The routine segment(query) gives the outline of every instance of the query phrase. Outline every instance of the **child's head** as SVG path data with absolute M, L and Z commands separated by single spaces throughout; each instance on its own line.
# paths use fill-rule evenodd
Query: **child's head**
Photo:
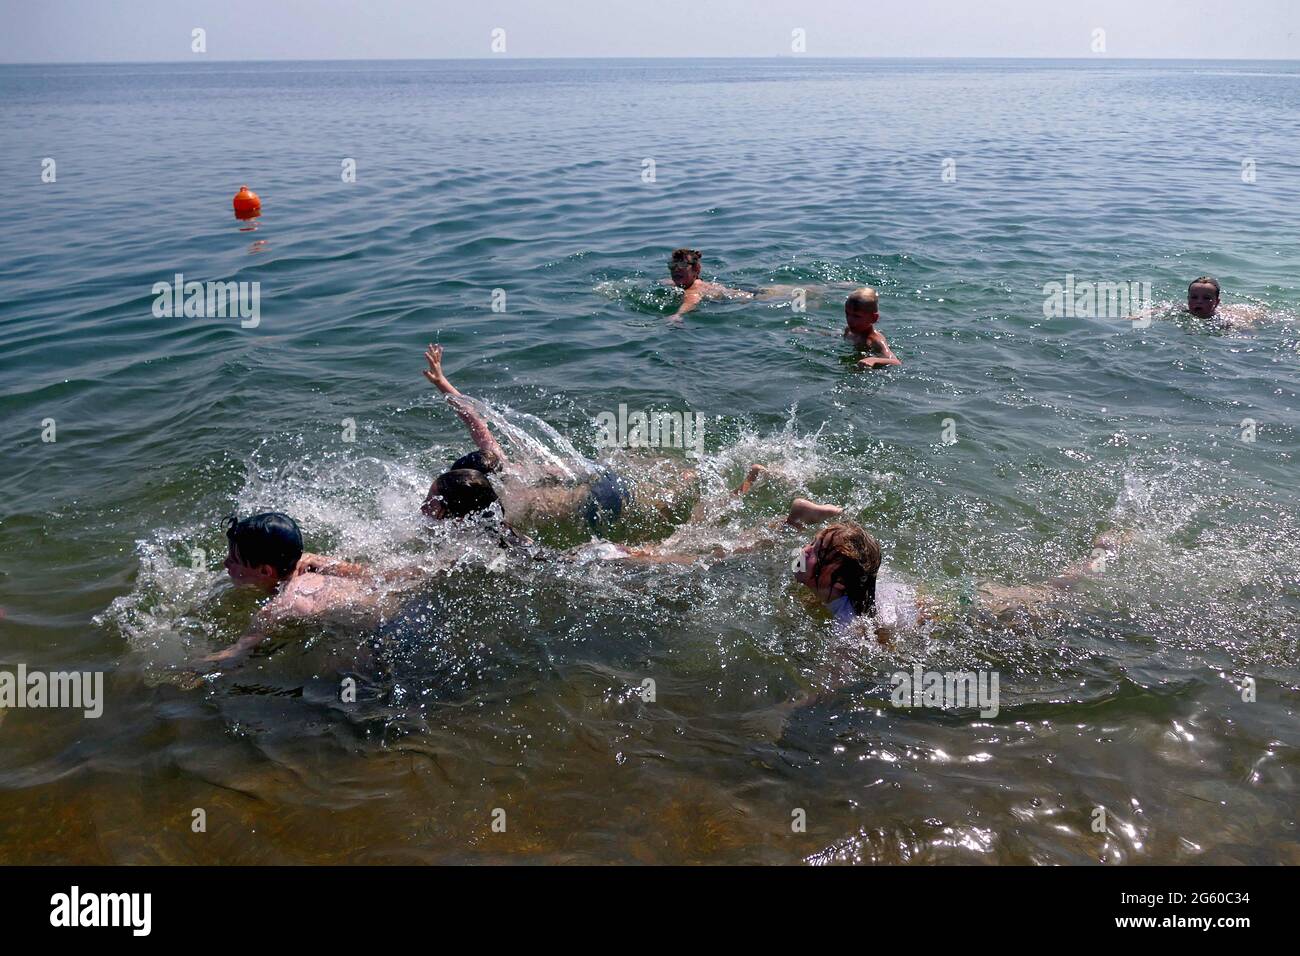
M 856 334 L 866 334 L 870 332 L 879 318 L 878 294 L 872 287 L 862 287 L 853 291 L 845 301 L 845 315 L 848 328 Z
M 277 512 L 263 512 L 241 520 L 232 515 L 227 517 L 224 522 L 228 543 L 228 553 L 224 565 L 233 582 L 271 589 L 291 575 L 303 553 L 303 537 L 297 524 L 290 516 Z
M 500 465 L 492 461 L 479 449 L 462 456 L 456 460 L 448 467 L 448 471 L 460 469 L 470 469 L 486 474 L 500 470 Z
M 1192 281 L 1188 288 L 1188 299 L 1187 308 L 1189 312 L 1200 318 L 1212 318 L 1218 308 L 1220 297 L 1220 286 L 1218 280 L 1210 276 L 1202 276 Z
M 830 525 L 822 529 L 802 551 L 801 567 L 794 572 L 795 579 L 815 592 L 822 603 L 829 603 L 841 597 L 847 597 L 856 615 L 874 613 L 876 578 L 881 562 L 880 546 L 874 537 L 854 522 L 844 522 Z
M 700 277 L 702 256 L 699 251 L 687 248 L 680 248 L 673 251 L 669 265 L 669 269 L 672 280 L 676 286 L 686 289 Z
M 423 513 L 433 518 L 463 517 L 489 508 L 498 498 L 495 490 L 484 472 L 475 468 L 451 468 L 437 477 L 430 488 L 422 509 Z

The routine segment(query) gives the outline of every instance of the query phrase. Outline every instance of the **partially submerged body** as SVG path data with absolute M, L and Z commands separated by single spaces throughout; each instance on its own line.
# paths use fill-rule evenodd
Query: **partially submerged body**
M 718 282 L 697 278 L 689 286 L 681 287 L 684 299 L 673 317 L 679 317 L 695 309 L 704 301 L 750 301 L 761 295 L 760 290 L 744 290 L 730 287 Z
M 304 552 L 299 528 L 292 518 L 277 512 L 265 512 L 239 521 L 227 519 L 228 556 L 223 564 L 234 584 L 266 591 L 271 597 L 257 613 L 246 632 L 231 646 L 202 659 L 205 664 L 228 664 L 239 660 L 269 637 L 274 630 L 289 621 L 336 621 L 349 624 L 377 622 L 395 588 L 419 578 L 424 573 L 418 568 L 387 570 Z
M 886 643 L 903 634 L 953 619 L 955 612 L 923 587 L 912 586 L 894 575 L 881 575 L 880 548 L 873 537 L 856 524 L 838 521 L 819 530 L 812 540 L 793 552 L 792 579 L 813 592 L 838 625 L 872 635 L 879 643 Z M 1071 565 L 1053 578 L 1029 584 L 1012 586 L 986 582 L 972 583 L 960 602 L 975 621 L 1003 621 L 1040 614 L 1083 581 L 1103 570 L 1109 558 L 1127 538 L 1127 534 L 1105 533 L 1095 539 L 1092 555 Z M 671 538 L 657 545 L 634 548 L 601 542 L 598 549 L 582 549 L 586 560 L 598 559 L 643 564 L 693 564 L 777 545 L 777 537 L 759 532 L 747 535 L 729 546 L 700 551 L 683 550 L 681 539 Z M 842 511 L 838 507 L 795 498 L 786 517 L 770 525 L 768 531 L 804 530 L 840 518 Z M 745 495 L 768 470 L 755 464 L 734 494 Z
M 707 281 L 701 278 L 701 253 L 696 250 L 682 248 L 674 251 L 669 263 L 670 283 L 683 291 L 682 303 L 671 318 L 680 322 L 681 317 L 697 308 L 701 302 L 706 300 L 717 301 L 725 300 L 738 301 L 752 300 L 762 294 L 761 290 L 748 291 L 729 287 L 717 282 Z
M 853 291 L 846 300 L 844 309 L 846 323 L 841 336 L 866 355 L 857 360 L 857 366 L 865 369 L 903 365 L 902 361 L 894 354 L 885 337 L 876 326 L 880 317 L 877 292 L 870 287 L 862 287 Z M 803 332 L 820 330 L 806 329 L 797 329 Z
M 869 287 L 863 287 L 850 294 L 845 303 L 846 326 L 843 335 L 859 349 L 868 354 L 856 363 L 863 368 L 874 368 L 902 365 L 901 361 L 891 350 L 886 339 L 876 326 L 879 319 L 878 296 L 875 290 Z
M 1192 281 L 1189 286 L 1186 306 L 1181 308 L 1171 305 L 1161 313 L 1166 316 L 1187 316 L 1211 328 L 1223 331 L 1242 331 L 1254 328 L 1266 320 L 1269 311 L 1262 306 L 1245 303 L 1225 304 L 1221 302 L 1221 290 L 1218 280 L 1210 276 L 1202 276 Z M 1158 314 L 1150 308 L 1127 317 L 1144 328 Z
M 431 518 L 462 517 L 497 505 L 509 527 L 535 529 L 551 521 L 581 521 L 592 531 L 603 531 L 638 508 L 657 513 L 670 513 L 694 483 L 695 473 L 692 469 L 670 468 L 666 462 L 656 462 L 653 469 L 637 468 L 637 475 L 620 473 L 609 467 L 583 468 L 578 475 L 551 467 L 509 458 L 476 405 L 451 384 L 442 368 L 443 346 L 429 345 L 424 355 L 428 366 L 423 375 L 442 392 L 461 419 L 479 450 L 462 458 L 432 483 L 421 511 Z

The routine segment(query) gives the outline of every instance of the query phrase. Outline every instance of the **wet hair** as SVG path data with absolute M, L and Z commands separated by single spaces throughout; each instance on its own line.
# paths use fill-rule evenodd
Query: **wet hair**
M 233 552 L 242 564 L 252 567 L 270 565 L 280 577 L 286 577 L 294 570 L 303 553 L 303 540 L 299 525 L 290 517 L 280 512 L 264 512 L 239 520 L 233 513 L 223 520 L 227 538 Z
M 858 305 L 868 308 L 871 311 L 878 311 L 878 294 L 874 288 L 868 286 L 859 288 L 850 293 L 846 300 L 846 310 L 850 303 Z
M 480 472 L 487 475 L 500 469 L 500 465 L 489 460 L 487 456 L 480 450 L 476 450 L 459 458 L 449 466 L 448 471 L 468 469 Z
M 495 490 L 483 471 L 472 468 L 453 468 L 435 478 L 434 488 L 447 512 L 456 517 L 462 517 L 487 509 L 499 499 Z
M 683 264 L 689 266 L 699 266 L 702 259 L 702 255 L 700 251 L 682 247 L 674 250 L 671 255 L 670 265 Z
M 1190 294 L 1192 287 L 1199 284 L 1207 284 L 1212 286 L 1215 290 L 1216 296 L 1216 300 L 1219 298 L 1221 293 L 1220 284 L 1217 279 L 1211 276 L 1205 275 L 1195 279 L 1188 285 L 1188 293 Z
M 875 614 L 876 581 L 881 561 L 880 545 L 873 536 L 855 523 L 846 522 L 829 525 L 817 536 L 818 566 L 830 566 L 830 584 L 842 584 L 855 614 Z

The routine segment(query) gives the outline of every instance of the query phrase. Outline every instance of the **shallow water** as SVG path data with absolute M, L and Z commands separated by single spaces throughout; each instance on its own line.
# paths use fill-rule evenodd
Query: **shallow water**
M 1300 862 L 1295 816 L 1300 501 L 1295 490 L 1300 228 L 1300 67 L 1292 63 L 732 60 L 249 64 L 0 67 L 1 170 L 16 213 L 0 237 L 0 406 L 6 426 L 0 547 L 0 662 L 108 672 L 104 717 L 25 709 L 0 712 L 0 860 L 8 862 Z M 424 531 L 416 511 L 432 473 L 469 448 L 459 424 L 420 375 L 423 344 L 438 340 L 452 381 L 543 441 L 542 419 L 579 454 L 596 459 L 594 416 L 622 405 L 705 415 L 705 456 L 661 453 L 699 472 L 708 521 L 681 534 L 693 546 L 734 545 L 799 494 L 842 505 L 881 539 L 889 575 L 927 587 L 950 610 L 971 582 L 1032 583 L 1087 555 L 1100 529 L 1129 535 L 1106 569 L 1042 619 L 980 628 L 957 610 L 932 631 L 883 648 L 846 640 L 788 584 L 786 545 L 684 568 L 507 559 L 463 536 Z M 296 515 L 313 550 L 441 567 L 379 627 L 300 628 L 239 669 L 189 691 L 169 668 L 234 640 L 256 604 L 225 584 L 219 516 L 268 506 Z M 707 304 L 680 329 L 667 326 L 666 252 L 684 243 L 705 250 L 705 275 L 742 285 L 873 283 L 901 369 L 857 374 L 841 341 L 794 330 L 838 328 L 842 290 L 812 296 L 805 316 L 785 302 Z M 1227 301 L 1264 307 L 1259 328 L 1229 333 L 1174 319 L 1138 329 L 1119 319 L 1043 319 L 1043 285 L 1057 280 L 1148 281 L 1165 302 L 1202 272 L 1220 277 Z M 999 716 L 892 708 L 888 675 L 913 665 L 998 671 Z M 261 321 L 153 317 L 151 286 L 175 275 L 261 282 Z M 245 181 L 263 196 L 264 214 L 249 232 L 231 217 L 230 196 Z M 743 504 L 726 495 L 755 460 L 774 472 Z M 552 552 L 581 543 L 579 527 L 542 536 Z M 672 530 L 652 522 L 619 533 L 643 541 Z M 343 678 L 357 680 L 357 704 L 338 701 Z M 57 182 L 40 182 L 41 158 L 57 160 Z M 1095 807 L 1107 808 L 1108 833 L 1091 831 Z M 207 811 L 207 833 L 191 832 L 193 809 Z M 506 290 L 506 313 L 491 312 L 492 289 Z

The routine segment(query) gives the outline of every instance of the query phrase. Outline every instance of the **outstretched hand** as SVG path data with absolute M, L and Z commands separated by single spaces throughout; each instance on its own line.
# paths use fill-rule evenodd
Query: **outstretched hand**
M 446 380 L 442 367 L 443 346 L 439 344 L 429 344 L 424 354 L 428 367 L 423 373 L 428 380 L 437 386 L 441 386 Z
M 461 394 L 449 381 L 443 371 L 442 364 L 443 348 L 441 344 L 429 344 L 424 354 L 428 367 L 423 373 L 426 378 L 451 399 L 457 398 Z

